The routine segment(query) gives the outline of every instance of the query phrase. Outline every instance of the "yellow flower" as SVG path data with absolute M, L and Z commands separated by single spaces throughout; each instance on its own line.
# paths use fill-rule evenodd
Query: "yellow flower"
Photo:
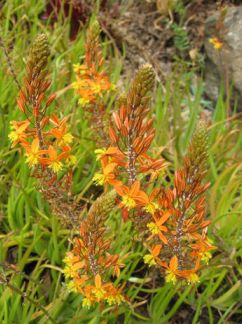
M 212 258 L 212 254 L 211 253 L 207 251 L 208 252 L 201 253 L 201 261 L 202 261 L 207 264 L 208 264 L 209 260 Z
M 53 161 L 48 167 L 52 169 L 54 172 L 54 173 L 58 173 L 63 167 L 63 166 L 62 162 L 58 161 Z
M 102 89 L 101 85 L 99 84 L 93 83 L 93 85 L 91 87 L 92 91 L 96 94 L 101 93 Z
M 65 144 L 67 145 L 72 143 L 73 139 L 73 138 L 72 134 L 68 133 L 67 133 L 63 135 L 61 142 L 61 144 Z
M 223 47 L 223 43 L 216 37 L 213 37 L 209 39 L 209 41 L 213 46 L 214 48 L 219 50 L 220 49 Z
M 76 164 L 77 160 L 76 156 L 74 155 L 70 155 L 66 161 L 68 165 L 68 166 L 72 166 Z
M 147 226 L 151 232 L 151 233 L 155 235 L 158 234 L 159 234 L 160 230 L 158 226 L 153 222 L 149 223 L 148 222 Z
M 113 91 L 115 91 L 117 87 L 116 86 L 115 84 L 111 84 L 110 90 Z
M 93 293 L 95 296 L 96 297 L 100 300 L 103 299 L 103 298 L 105 294 L 105 290 L 101 287 L 97 287 L 99 288 L 94 288 Z
M 87 105 L 88 103 L 89 105 L 90 100 L 85 98 L 80 98 L 78 101 L 80 105 L 81 107 L 82 105 L 82 107 Z
M 74 282 L 75 281 L 70 281 L 67 285 L 67 289 L 71 292 L 76 292 L 74 293 L 78 292 L 77 288 Z
M 145 211 L 153 215 L 158 208 L 158 204 L 154 202 L 149 202 L 144 208 Z
M 83 74 L 87 68 L 88 67 L 84 64 L 73 64 L 73 69 L 75 73 Z
M 152 254 L 148 254 L 146 255 L 145 255 L 143 259 L 144 259 L 144 263 L 148 264 L 149 266 L 150 267 L 157 264 L 156 263 L 154 256 Z
M 94 183 L 97 185 L 104 185 L 105 181 L 105 175 L 100 173 L 96 173 L 93 178 Z
M 172 282 L 174 284 L 176 283 L 177 279 L 176 275 L 174 274 L 175 273 L 169 270 L 167 270 L 166 273 L 165 279 L 167 283 Z
M 38 155 L 35 153 L 38 153 L 38 151 L 34 152 L 32 152 L 28 154 L 26 154 L 27 157 L 26 162 L 30 165 L 28 166 L 33 166 L 37 164 L 38 164 Z
M 76 273 L 76 269 L 75 271 L 72 267 L 69 266 L 66 266 L 63 270 L 63 272 L 65 276 L 66 279 L 75 277 Z
M 195 273 L 190 273 L 188 277 L 186 278 L 188 283 L 188 284 L 192 284 L 197 283 L 199 282 L 199 278 L 197 274 Z
M 67 266 L 71 266 L 72 265 L 72 261 L 73 255 L 71 252 L 68 252 L 63 260 L 63 261 Z
M 135 200 L 127 195 L 125 195 L 124 197 L 123 195 L 122 201 L 123 205 L 124 205 L 129 209 L 131 209 L 135 207 L 136 205 L 136 204 Z
M 84 298 L 82 302 L 82 306 L 89 309 L 92 305 L 92 301 L 88 298 Z
M 118 294 L 116 295 L 107 297 L 107 302 L 110 306 L 113 305 L 120 305 L 120 303 L 124 301 L 124 297 L 120 294 Z
M 93 152 L 96 154 L 96 160 L 100 160 L 102 156 L 106 153 L 107 150 L 104 148 L 102 149 L 97 149 Z

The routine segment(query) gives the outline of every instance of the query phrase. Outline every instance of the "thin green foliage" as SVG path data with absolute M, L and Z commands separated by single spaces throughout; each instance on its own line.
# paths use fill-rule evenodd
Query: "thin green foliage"
M 117 309 L 110 308 L 103 311 L 99 309 L 88 310 L 81 307 L 81 297 L 69 292 L 64 286 L 62 270 L 62 260 L 68 248 L 69 240 L 75 233 L 68 229 L 62 228 L 39 193 L 35 190 L 36 182 L 31 177 L 18 148 L 10 148 L 8 137 L 10 121 L 20 116 L 15 104 L 18 88 L 11 75 L 4 53 L 1 51 L 0 87 L 0 227 L 0 323 L 7 323 L 55 323 L 98 323 L 102 320 L 115 324 L 118 316 L 125 323 L 165 323 L 177 318 L 180 309 L 188 310 L 191 323 L 198 323 L 205 313 L 210 323 L 226 323 L 234 316 L 241 317 L 241 311 L 238 306 L 241 299 L 241 283 L 239 279 L 241 275 L 240 260 L 242 249 L 240 237 L 242 207 L 241 202 L 241 156 L 242 138 L 239 120 L 233 117 L 226 121 L 226 108 L 221 95 L 214 110 L 210 132 L 209 173 L 207 177 L 211 184 L 208 200 L 207 212 L 212 220 L 210 234 L 217 248 L 209 268 L 203 270 L 200 281 L 196 287 L 188 286 L 174 289 L 172 285 L 164 283 L 159 274 L 147 270 L 142 262 L 145 252 L 133 239 L 130 223 L 120 223 L 120 214 L 116 212 L 109 216 L 108 225 L 116 231 L 114 253 L 128 254 L 126 261 L 126 266 L 118 280 L 127 282 L 125 289 L 129 302 Z M 68 37 L 70 16 L 63 24 L 62 20 L 58 21 L 53 30 L 48 21 L 45 23 L 38 19 L 44 8 L 45 1 L 8 1 L 3 4 L 1 21 L 2 37 L 13 63 L 18 80 L 22 79 L 23 67 L 27 52 L 28 45 L 40 31 L 47 33 L 51 47 L 52 92 L 57 91 L 57 109 L 69 116 L 76 143 L 74 149 L 77 161 L 73 176 L 73 191 L 79 199 L 88 202 L 92 200 L 97 192 L 91 180 L 98 166 L 93 152 L 95 145 L 91 139 L 91 133 L 73 91 L 66 86 L 75 80 L 71 63 L 80 60 L 84 52 L 83 48 L 85 31 L 81 31 L 75 41 L 71 42 Z M 159 84 L 154 102 L 154 111 L 157 131 L 155 145 L 163 147 L 162 155 L 177 166 L 181 157 L 185 152 L 202 109 L 201 104 L 203 91 L 201 82 L 193 83 L 192 74 L 187 74 L 178 71 L 163 85 Z M 110 58 L 110 67 L 114 82 L 120 77 L 122 63 L 121 58 L 117 61 Z M 112 51 L 111 45 L 106 41 L 103 49 L 109 56 Z M 107 104 L 110 109 L 116 97 L 115 92 L 109 99 Z M 171 178 L 173 173 L 171 163 L 167 171 Z M 2 264 L 15 264 L 14 268 L 5 268 Z

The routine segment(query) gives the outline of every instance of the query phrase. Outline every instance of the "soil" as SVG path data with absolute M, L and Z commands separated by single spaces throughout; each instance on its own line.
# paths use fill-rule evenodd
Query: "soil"
M 146 0 L 142 1 L 131 1 L 130 5 L 124 6 L 123 1 L 121 5 L 110 11 L 112 13 L 107 18 L 107 12 L 100 13 L 100 22 L 102 26 L 107 32 L 108 36 L 113 42 L 116 49 L 121 51 L 124 44 L 126 51 L 126 61 L 124 65 L 127 73 L 136 69 L 144 63 L 150 63 L 156 71 L 159 78 L 162 79 L 171 72 L 173 64 L 179 57 L 183 59 L 192 61 L 197 53 L 203 53 L 204 29 L 206 19 L 216 11 L 221 9 L 224 5 L 241 5 L 241 1 L 235 1 L 195 0 L 191 1 L 183 0 L 183 9 L 177 10 L 176 6 L 172 12 L 165 15 L 160 14 L 158 4 L 160 0 Z M 175 46 L 177 36 L 173 26 L 182 26 L 189 43 L 187 47 L 182 51 Z M 117 13 L 115 18 L 114 10 Z

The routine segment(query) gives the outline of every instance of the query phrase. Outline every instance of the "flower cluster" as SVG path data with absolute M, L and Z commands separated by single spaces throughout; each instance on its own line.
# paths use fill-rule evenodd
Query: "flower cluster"
M 154 82 L 154 72 L 150 65 L 144 65 L 138 72 L 126 97 L 125 95 L 120 97 L 117 104 L 118 110 L 113 113 L 113 122 L 109 129 L 109 133 L 111 144 L 107 149 L 97 150 L 97 158 L 100 159 L 102 167 L 102 173 L 98 173 L 93 177 L 96 184 L 113 186 L 121 198 L 119 206 L 122 208 L 123 217 L 126 219 L 131 210 L 138 210 L 144 214 L 153 215 L 158 208 L 157 197 L 159 189 L 155 188 L 152 189 L 154 183 L 160 175 L 166 164 L 163 159 L 156 159 L 149 156 L 147 152 L 155 135 L 154 127 L 152 127 L 153 119 L 149 117 L 150 111 L 148 106 L 149 100 L 149 93 L 153 86 Z M 145 220 L 147 216 L 141 218 Z
M 154 214 L 152 222 L 147 225 L 150 232 L 147 245 L 150 251 L 149 255 L 145 256 L 145 262 L 150 265 L 156 264 L 164 268 L 166 275 L 166 281 L 175 283 L 179 279 L 186 279 L 188 283 L 193 283 L 199 280 L 197 274 L 202 263 L 207 263 L 211 256 L 210 251 L 215 248 L 206 236 L 207 228 L 211 221 L 205 220 L 205 192 L 210 184 L 202 184 L 202 180 L 206 172 L 207 147 L 207 141 L 206 126 L 204 122 L 200 122 L 193 136 L 187 155 L 184 157 L 183 168 L 175 172 L 173 189 L 163 189 L 159 197 L 159 205 L 162 206 L 161 210 Z
M 48 114 L 48 108 L 55 98 L 54 93 L 46 98 L 46 93 L 51 84 L 47 77 L 48 69 L 47 71 L 48 58 L 50 53 L 46 35 L 40 34 L 36 39 L 31 47 L 27 62 L 26 70 L 27 72 L 24 81 L 24 85 L 20 91 L 17 100 L 18 107 L 26 118 L 22 121 L 12 121 L 10 126 L 11 130 L 9 136 L 13 146 L 20 144 L 25 151 L 26 161 L 29 166 L 33 171 L 33 176 L 39 179 L 40 192 L 41 190 L 51 203 L 52 207 L 59 214 L 63 214 L 64 209 L 72 209 L 73 206 L 68 207 L 63 205 L 66 199 L 64 197 L 70 189 L 71 181 L 71 167 L 75 162 L 75 157 L 71 152 L 71 145 L 73 138 L 68 128 L 67 118 L 60 118 L 53 114 Z M 60 181 L 57 178 L 59 171 L 65 171 Z
M 97 150 L 97 158 L 101 161 L 102 173 L 97 173 L 94 177 L 95 184 L 104 185 L 107 191 L 109 186 L 114 187 L 120 198 L 119 206 L 122 210 L 124 220 L 130 218 L 134 224 L 139 237 L 144 243 L 150 253 L 145 256 L 144 260 L 149 266 L 154 265 L 158 266 L 161 270 L 166 272 L 166 280 L 175 283 L 177 279 L 186 279 L 188 283 L 198 281 L 197 272 L 200 268 L 203 261 L 207 262 L 211 255 L 209 251 L 214 248 L 205 235 L 210 221 L 204 220 L 205 214 L 205 200 L 204 193 L 209 185 L 203 185 L 202 181 L 206 171 L 207 147 L 207 140 L 206 127 L 201 121 L 194 135 L 187 155 L 184 159 L 184 165 L 182 169 L 175 172 L 174 185 L 169 188 L 162 188 L 160 180 L 163 174 L 166 164 L 164 160 L 150 157 L 147 152 L 151 144 L 155 134 L 152 124 L 153 120 L 149 115 L 149 92 L 152 88 L 154 80 L 154 74 L 151 66 L 147 65 L 139 70 L 127 95 L 122 96 L 118 102 L 118 111 L 113 113 L 113 122 L 109 130 L 111 144 L 107 149 Z
M 60 119 L 54 114 L 50 116 L 46 115 L 47 109 L 55 98 L 55 95 L 50 95 L 45 101 L 45 94 L 51 83 L 50 81 L 46 79 L 48 58 L 49 54 L 49 48 L 46 36 L 42 33 L 36 39 L 31 48 L 27 64 L 27 74 L 24 82 L 24 86 L 21 90 L 17 99 L 18 107 L 27 118 L 23 121 L 19 122 L 15 121 L 11 121 L 11 130 L 9 137 L 14 145 L 19 144 L 24 148 L 27 162 L 30 167 L 34 167 L 38 166 L 50 168 L 53 173 L 57 173 L 63 169 L 64 165 L 68 165 L 73 159 L 70 154 L 71 150 L 70 144 L 71 144 L 73 137 L 68 131 L 67 121 L 66 118 Z
M 211 257 L 210 251 L 215 248 L 207 236 L 207 228 L 210 222 L 205 219 L 205 193 L 209 185 L 202 182 L 206 173 L 207 147 L 207 135 L 206 126 L 203 122 L 199 123 L 191 141 L 190 146 L 180 169 L 175 171 L 170 187 L 163 187 L 163 176 L 168 165 L 166 161 L 155 154 L 150 154 L 150 148 L 155 135 L 150 107 L 150 94 L 153 88 L 155 79 L 154 71 L 150 65 L 145 65 L 139 69 L 127 93 L 118 98 L 107 133 L 105 125 L 104 95 L 113 88 L 104 71 L 103 58 L 99 41 L 99 28 L 95 23 L 88 31 L 84 64 L 76 66 L 77 81 L 74 85 L 81 97 L 80 103 L 90 113 L 91 125 L 95 128 L 99 139 L 97 143 L 105 146 L 95 151 L 102 170 L 93 177 L 95 184 L 104 186 L 104 194 L 95 201 L 82 219 L 79 228 L 80 209 L 69 191 L 71 184 L 71 165 L 76 161 L 71 152 L 71 145 L 73 137 L 69 131 L 66 117 L 61 119 L 54 114 L 47 114 L 47 109 L 56 97 L 52 95 L 45 100 L 45 94 L 50 85 L 50 81 L 46 79 L 49 51 L 46 36 L 40 35 L 34 43 L 29 56 L 25 81 L 18 98 L 18 106 L 27 119 L 20 121 L 12 121 L 9 137 L 13 145 L 20 144 L 25 151 L 26 161 L 33 170 L 33 174 L 39 181 L 41 191 L 49 201 L 54 212 L 66 221 L 68 225 L 79 229 L 79 234 L 73 241 L 72 249 L 66 255 L 64 272 L 70 290 L 79 293 L 83 296 L 83 306 L 89 307 L 97 303 L 117 305 L 126 300 L 120 287 L 110 280 L 111 275 L 118 277 L 123 266 L 121 256 L 112 252 L 112 237 L 109 233 L 106 223 L 108 216 L 116 205 L 121 209 L 123 219 L 132 221 L 137 239 L 142 241 L 148 252 L 144 257 L 144 262 L 149 266 L 157 266 L 165 275 L 166 281 L 175 283 L 179 280 L 184 280 L 189 284 L 199 281 L 198 272 L 202 265 L 207 263 Z
M 95 140 L 106 143 L 107 137 L 105 130 L 105 120 L 106 114 L 104 102 L 104 97 L 109 91 L 114 89 L 114 85 L 109 80 L 109 78 L 104 69 L 104 60 L 99 39 L 99 34 L 100 32 L 98 23 L 94 22 L 90 27 L 87 33 L 87 38 L 85 44 L 85 56 L 83 64 L 74 64 L 74 71 L 76 75 L 76 82 L 72 83 L 74 88 L 80 97 L 79 102 L 80 106 L 88 113 L 88 117 L 91 128 L 95 130 L 94 135 L 96 136 Z
M 83 296 L 83 306 L 89 307 L 97 302 L 106 302 L 110 305 L 117 305 L 124 301 L 124 297 L 121 293 L 121 288 L 118 288 L 106 278 L 111 274 L 118 277 L 122 266 L 119 254 L 110 254 L 111 239 L 108 235 L 105 224 L 108 215 L 115 205 L 116 192 L 113 190 L 97 199 L 90 209 L 86 217 L 82 222 L 80 228 L 80 233 L 79 237 L 75 239 L 72 251 L 67 253 L 64 261 L 66 265 L 64 272 L 66 279 L 69 280 L 68 287 L 71 291 L 78 292 Z

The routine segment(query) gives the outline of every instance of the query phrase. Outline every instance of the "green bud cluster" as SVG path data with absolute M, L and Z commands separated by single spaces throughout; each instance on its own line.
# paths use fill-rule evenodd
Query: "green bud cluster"
M 147 101 L 147 95 L 152 89 L 154 85 L 155 76 L 154 71 L 151 65 L 147 64 L 146 64 L 138 71 L 134 79 L 130 90 L 128 94 L 127 102 L 129 106 L 135 108 L 141 105 L 145 105 Z
M 197 173 L 204 174 L 202 173 L 206 172 L 207 166 L 206 168 L 207 163 L 208 153 L 208 135 L 207 126 L 206 122 L 200 120 L 193 135 L 189 149 L 188 157 L 189 157 L 191 165 L 197 169 Z
M 88 213 L 88 217 L 90 215 L 94 215 L 99 218 L 105 220 L 108 215 L 113 209 L 115 206 L 115 200 L 117 196 L 116 192 L 117 191 L 113 190 L 109 192 L 104 194 L 98 198 L 96 200 L 92 205 Z
M 46 68 L 48 63 L 48 59 L 50 54 L 49 44 L 48 43 L 47 36 L 44 34 L 39 34 L 33 43 L 31 48 L 30 51 L 28 59 L 28 67 L 32 73 L 31 72 L 33 80 L 37 77 L 41 76 L 41 75 Z

